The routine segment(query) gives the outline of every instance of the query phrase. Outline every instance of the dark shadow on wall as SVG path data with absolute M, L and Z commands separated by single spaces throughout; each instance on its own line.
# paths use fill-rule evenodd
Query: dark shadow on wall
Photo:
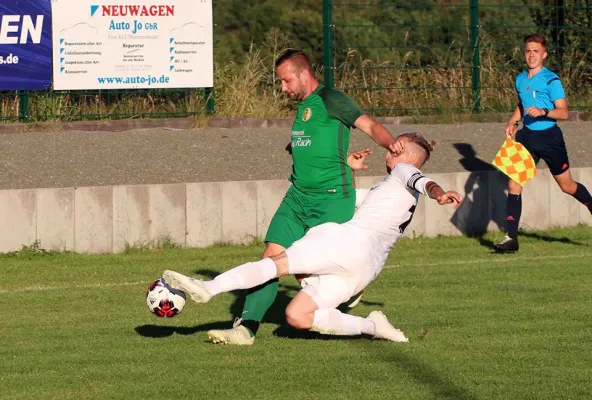
M 491 240 L 485 238 L 484 235 L 493 222 L 500 231 L 506 231 L 506 216 L 507 186 L 508 178 L 491 164 L 479 158 L 471 144 L 465 143 L 455 143 L 454 146 L 461 156 L 459 162 L 466 171 L 470 172 L 464 186 L 464 199 L 450 220 L 461 232 L 476 239 L 483 246 L 492 249 L 494 244 Z M 576 245 L 584 245 L 567 238 L 555 238 L 543 234 L 527 232 L 520 230 L 519 236 L 529 237 L 548 242 L 558 242 Z
M 472 145 L 468 143 L 455 143 L 454 146 L 461 157 L 458 161 L 466 171 L 470 172 L 464 186 L 463 200 L 450 220 L 460 231 L 469 236 L 474 237 L 485 247 L 492 248 L 494 243 L 483 237 L 492 221 L 499 230 L 505 231 L 505 210 L 507 178 L 490 163 L 479 158 Z

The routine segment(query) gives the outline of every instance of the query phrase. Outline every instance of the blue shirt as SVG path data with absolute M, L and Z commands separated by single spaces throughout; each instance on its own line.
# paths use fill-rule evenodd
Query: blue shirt
M 544 130 L 552 127 L 557 123 L 554 119 L 543 117 L 534 118 L 525 114 L 524 110 L 530 107 L 545 108 L 551 110 L 555 108 L 554 101 L 565 98 L 565 94 L 559 77 L 544 66 L 537 74 L 528 79 L 528 72 L 524 71 L 516 77 L 515 84 L 520 104 L 524 117 L 524 126 L 532 130 Z

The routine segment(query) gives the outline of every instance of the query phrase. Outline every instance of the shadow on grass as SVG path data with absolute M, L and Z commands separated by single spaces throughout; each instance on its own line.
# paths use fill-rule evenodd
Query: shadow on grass
M 528 232 L 520 231 L 518 234 L 518 238 L 522 237 L 526 237 L 539 240 L 545 242 L 554 242 L 572 245 L 577 246 L 589 246 L 588 244 L 575 241 L 569 238 L 565 237 L 553 237 L 549 235 L 536 233 L 532 232 Z
M 285 311 L 292 298 L 291 293 L 299 291 L 301 289 L 299 285 L 290 285 L 282 284 L 279 287 L 276 299 L 265 315 L 263 322 L 278 325 L 278 328 L 274 331 L 274 335 L 279 337 L 297 339 L 321 339 L 325 340 L 344 339 L 344 337 L 323 335 L 313 332 L 294 329 L 286 324 L 285 317 Z M 178 327 L 151 325 L 145 325 L 134 328 L 139 335 L 146 337 L 159 338 L 168 337 L 175 333 L 183 335 L 190 335 L 214 329 L 228 329 L 232 327 L 232 321 L 223 321 L 219 322 L 211 323 L 190 327 Z M 247 291 L 233 291 L 234 300 L 231 305 L 229 311 L 234 316 L 241 315 Z M 205 269 L 195 270 L 193 274 L 205 279 L 212 279 L 220 273 L 217 271 Z M 372 302 L 362 299 L 361 304 L 373 306 L 384 306 L 383 302 Z M 350 309 L 343 305 L 339 307 L 340 311 L 347 313 Z M 359 339 L 359 337 L 352 339 Z
M 518 238 L 520 241 L 520 238 L 529 238 L 549 243 L 559 243 L 576 246 L 583 246 L 588 247 L 589 245 L 585 243 L 579 242 L 566 237 L 554 237 L 547 234 L 543 234 L 531 232 L 519 231 Z M 495 253 L 493 248 L 496 243 L 482 235 L 467 235 L 467 237 L 474 239 L 481 245 L 489 249 L 494 253 Z
M 277 296 L 273 304 L 266 314 L 263 320 L 263 323 L 272 323 L 278 325 L 285 324 L 285 310 L 287 306 L 292 299 L 289 292 L 299 290 L 299 287 L 290 285 L 280 285 L 278 291 Z M 246 290 L 232 291 L 231 294 L 235 297 L 229 309 L 230 314 L 235 317 L 242 314 L 245 299 L 248 291 Z M 207 279 L 212 279 L 219 275 L 219 271 L 204 269 L 194 271 L 194 274 Z M 215 329 L 226 329 L 232 327 L 232 321 L 219 323 L 224 326 Z
M 193 327 L 178 327 L 170 326 L 148 325 L 139 326 L 135 328 L 136 333 L 144 337 L 155 338 L 161 338 L 168 337 L 174 334 L 187 335 L 191 335 L 213 329 L 224 329 L 228 324 L 219 322 L 221 323 L 213 323 L 201 325 Z
M 228 329 L 232 327 L 233 321 L 222 321 L 218 322 L 200 325 L 193 327 L 178 327 L 151 325 L 145 325 L 134 328 L 139 335 L 146 337 L 161 338 L 170 336 L 175 333 L 183 335 L 190 335 L 214 329 Z M 288 285 L 280 285 L 277 296 L 273 304 L 266 314 L 263 323 L 271 323 L 277 325 L 285 325 L 285 310 L 292 298 L 289 294 L 294 290 L 299 290 L 299 287 Z M 232 293 L 234 299 L 230 307 L 229 312 L 234 316 L 241 315 L 246 295 L 246 291 L 236 291 Z M 193 274 L 205 279 L 212 279 L 221 272 L 205 269 L 195 270 Z
M 367 340 L 369 338 L 362 335 L 356 336 L 344 336 L 324 335 L 317 332 L 310 331 L 306 330 L 299 330 L 292 327 L 288 325 L 281 325 L 276 328 L 273 332 L 274 336 L 286 339 L 320 340 L 337 340 L 348 341 L 364 339 Z
M 492 240 L 485 238 L 484 235 L 469 235 L 469 237 L 475 239 L 480 245 L 489 249 L 493 252 L 495 252 L 493 248 L 495 244 Z
M 468 390 L 458 386 L 452 381 L 433 369 L 427 364 L 422 362 L 407 355 L 400 351 L 395 351 L 397 347 L 393 347 L 394 351 L 385 351 L 384 347 L 380 346 L 375 353 L 375 357 L 380 360 L 387 362 L 400 370 L 419 384 L 431 391 L 434 399 L 456 399 L 471 400 L 475 398 Z

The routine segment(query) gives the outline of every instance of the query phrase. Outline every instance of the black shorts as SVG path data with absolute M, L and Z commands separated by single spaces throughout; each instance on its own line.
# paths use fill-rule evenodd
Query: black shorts
M 522 144 L 532 155 L 536 164 L 541 158 L 545 161 L 553 175 L 559 175 L 569 169 L 569 161 L 566 147 L 561 129 L 556 125 L 545 130 L 535 131 L 524 127 L 516 133 L 516 141 Z

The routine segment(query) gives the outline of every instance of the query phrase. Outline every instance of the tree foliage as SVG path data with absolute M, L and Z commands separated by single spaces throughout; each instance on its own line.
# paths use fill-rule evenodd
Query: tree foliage
M 433 63 L 436 57 L 445 58 L 445 53 L 452 48 L 469 47 L 469 0 L 363 0 L 349 1 L 342 0 L 333 5 L 334 40 L 333 45 L 336 60 L 344 58 L 349 50 L 356 49 L 362 57 L 387 59 L 395 59 L 394 51 L 401 57 L 410 49 L 421 49 L 421 63 Z M 323 61 L 322 0 L 293 0 L 289 1 L 269 0 L 215 0 L 214 5 L 216 60 L 222 63 L 239 60 L 252 44 L 262 45 L 271 29 L 278 29 L 285 34 L 291 46 L 304 49 L 317 64 Z M 479 4 L 479 16 L 481 44 L 494 46 L 505 54 L 508 60 L 512 59 L 526 34 L 539 32 L 548 36 L 552 52 L 563 56 L 572 45 L 583 49 L 591 45 L 592 15 L 592 6 L 589 0 L 481 0 Z
M 472 109 L 474 99 L 471 95 L 475 46 L 471 40 L 471 2 L 466 0 L 334 0 L 332 9 L 333 37 L 331 48 L 334 62 L 336 81 L 343 88 L 365 88 L 354 92 L 360 102 L 372 105 L 395 98 L 402 109 L 411 102 L 416 102 L 418 107 L 433 103 L 430 110 L 440 107 L 438 101 L 443 98 L 468 110 Z M 477 42 L 480 58 L 481 99 L 492 108 L 505 107 L 507 102 L 496 99 L 513 98 L 513 76 L 524 67 L 523 37 L 536 32 L 547 36 L 550 56 L 548 66 L 560 75 L 570 96 L 577 91 L 583 105 L 592 94 L 592 0 L 479 0 Z M 282 48 L 289 46 L 304 50 L 319 67 L 323 62 L 323 0 L 216 0 L 214 4 L 215 40 L 215 58 L 218 68 L 225 68 L 228 64 L 241 65 L 247 61 L 246 55 L 256 48 L 267 69 L 272 69 L 273 59 Z M 275 88 L 274 77 L 271 71 L 263 83 L 266 90 Z M 384 92 L 385 87 L 393 93 Z M 418 90 L 409 95 L 409 90 Z

